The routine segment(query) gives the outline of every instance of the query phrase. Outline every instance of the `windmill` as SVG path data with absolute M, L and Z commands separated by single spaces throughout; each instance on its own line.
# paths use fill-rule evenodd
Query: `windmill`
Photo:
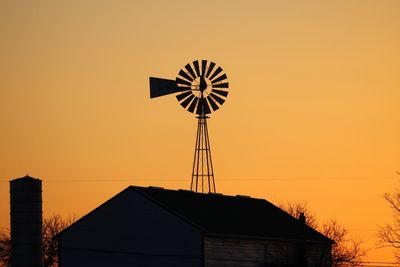
M 176 94 L 176 97 L 181 106 L 188 111 L 197 115 L 196 118 L 198 119 L 195 149 L 190 190 L 197 192 L 216 192 L 211 152 L 207 124 L 208 114 L 218 110 L 225 101 L 228 94 L 229 83 L 227 81 L 227 77 L 222 68 L 213 63 L 206 60 L 195 60 L 180 70 L 175 80 L 150 77 L 150 98 L 158 97 L 171 94 Z

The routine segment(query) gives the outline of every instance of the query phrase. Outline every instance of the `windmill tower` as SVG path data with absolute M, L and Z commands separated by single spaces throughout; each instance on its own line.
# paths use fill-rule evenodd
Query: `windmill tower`
M 191 182 L 191 190 L 197 192 L 216 192 L 216 188 L 207 123 L 208 115 L 209 114 L 219 109 L 224 102 L 228 94 L 229 83 L 227 81 L 227 77 L 223 70 L 213 62 L 209 62 L 206 60 L 196 60 L 188 64 L 180 70 L 175 80 L 150 77 L 150 97 L 153 98 L 171 94 L 177 94 L 176 97 L 181 106 L 188 111 L 197 115 L 198 121 Z

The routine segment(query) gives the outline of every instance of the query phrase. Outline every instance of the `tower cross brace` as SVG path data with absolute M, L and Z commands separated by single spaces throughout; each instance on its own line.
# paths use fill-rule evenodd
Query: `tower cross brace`
M 216 191 L 216 187 L 214 178 L 214 174 L 210 144 L 208 132 L 207 121 L 208 117 L 204 114 L 202 114 L 197 117 L 198 118 L 198 122 L 196 140 L 192 173 L 191 186 L 191 190 L 195 192 L 199 192 L 206 193 L 204 192 L 215 193 Z
M 207 120 L 209 118 L 205 113 L 204 108 L 200 109 L 199 116 L 197 116 L 198 122 L 196 140 L 192 173 L 191 186 L 191 190 L 195 192 L 199 192 L 206 193 L 204 192 L 212 193 L 216 192 L 211 152 L 209 137 L 208 133 Z M 200 103 L 207 100 L 204 97 L 204 92 L 207 87 L 207 84 L 203 76 L 200 76 L 199 95 L 200 93 Z

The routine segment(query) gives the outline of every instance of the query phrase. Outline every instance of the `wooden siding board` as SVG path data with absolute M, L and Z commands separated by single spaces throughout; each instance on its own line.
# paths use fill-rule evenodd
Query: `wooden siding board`
M 205 267 L 229 266 L 236 267 L 242 266 L 247 267 L 270 266 L 291 266 L 295 265 L 295 249 L 298 243 L 255 239 L 228 238 L 224 237 L 219 238 L 214 236 L 205 236 L 204 241 Z M 321 266 L 326 267 L 330 267 L 330 245 L 324 244 L 306 244 L 308 267 L 314 267 Z

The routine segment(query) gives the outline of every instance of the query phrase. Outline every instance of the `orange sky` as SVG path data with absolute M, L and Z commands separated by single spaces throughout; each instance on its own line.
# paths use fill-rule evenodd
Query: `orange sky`
M 217 1 L 0 1 L 0 227 L 9 225 L 9 209 L 8 180 L 29 174 L 44 180 L 44 215 L 59 214 L 81 216 L 129 185 L 157 185 L 169 188 L 189 188 L 196 128 L 194 115 L 183 110 L 173 96 L 149 100 L 148 76 L 155 76 L 174 79 L 181 67 L 195 59 L 210 59 L 223 67 L 230 81 L 230 92 L 227 102 L 208 120 L 216 178 L 217 191 L 228 194 L 244 194 L 265 198 L 276 203 L 290 201 L 306 201 L 322 221 L 334 217 L 355 236 L 364 239 L 366 247 L 371 248 L 368 259 L 372 261 L 392 261 L 391 250 L 374 250 L 376 227 L 392 220 L 390 212 L 381 195 L 397 188 L 400 168 L 400 1 Z

